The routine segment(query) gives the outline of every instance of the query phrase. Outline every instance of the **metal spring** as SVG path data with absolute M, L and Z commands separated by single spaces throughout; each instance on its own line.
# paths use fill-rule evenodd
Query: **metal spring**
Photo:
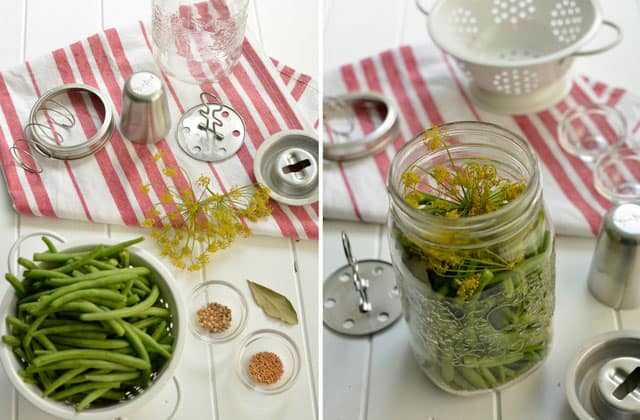
M 222 140 L 224 136 L 218 133 L 216 127 L 221 127 L 223 124 L 221 120 L 215 114 L 223 110 L 222 101 L 216 95 L 209 92 L 204 91 L 200 93 L 200 98 L 203 108 L 199 112 L 205 121 L 199 125 L 200 129 L 213 133 L 217 140 Z M 209 102 L 208 97 L 213 100 Z
M 64 141 L 64 137 L 52 127 L 73 128 L 76 123 L 76 118 L 67 107 L 54 99 L 50 99 L 47 104 L 39 109 L 38 113 L 45 112 L 49 124 L 39 123 L 29 123 L 24 126 L 24 138 L 14 140 L 14 144 L 8 149 L 14 162 L 24 170 L 30 173 L 38 174 L 43 172 L 43 167 L 39 164 L 33 151 L 34 150 L 40 155 L 51 160 L 52 156 L 47 151 L 33 142 L 29 135 L 37 129 L 39 136 L 57 144 L 62 144 Z M 50 103 L 57 105 L 55 108 L 47 105 Z

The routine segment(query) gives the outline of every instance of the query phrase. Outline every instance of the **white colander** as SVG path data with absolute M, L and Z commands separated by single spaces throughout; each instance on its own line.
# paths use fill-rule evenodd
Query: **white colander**
M 462 71 L 471 80 L 471 92 L 474 100 L 484 107 L 496 112 L 514 114 L 533 112 L 550 107 L 562 99 L 569 92 L 571 81 L 568 72 L 574 57 L 598 54 L 615 47 L 622 39 L 622 30 L 617 24 L 602 19 L 602 10 L 596 0 L 438 0 L 430 11 L 426 10 L 419 0 L 415 0 L 418 7 L 428 18 L 428 29 L 431 37 L 436 45 L 454 58 Z M 602 24 L 615 30 L 616 38 L 607 45 L 591 50 L 581 50 L 593 37 Z

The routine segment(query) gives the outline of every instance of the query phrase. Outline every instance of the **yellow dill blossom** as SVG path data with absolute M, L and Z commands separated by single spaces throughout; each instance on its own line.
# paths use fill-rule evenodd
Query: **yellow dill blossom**
M 153 156 L 153 159 L 156 163 L 157 162 L 161 160 L 163 156 L 163 152 L 161 151 L 157 151 Z
M 476 273 L 463 280 L 455 279 L 454 282 L 458 287 L 457 292 L 457 296 L 467 298 L 471 297 L 476 291 L 480 284 L 480 273 Z
M 430 151 L 434 151 L 444 145 L 444 139 L 447 135 L 437 126 L 433 126 L 433 127 L 424 131 L 424 137 L 423 141 L 425 145 Z
M 405 190 L 410 189 L 415 189 L 420 182 L 421 178 L 419 174 L 413 170 L 407 170 L 402 174 L 401 178 L 401 182 Z
M 174 188 L 170 188 L 155 205 L 155 209 L 149 213 L 144 225 L 152 229 L 151 235 L 156 241 L 160 249 L 160 254 L 169 258 L 174 266 L 191 271 L 198 271 L 210 261 L 210 254 L 229 247 L 237 238 L 249 236 L 251 232 L 244 220 L 256 221 L 271 214 L 268 190 L 259 185 L 234 186 L 226 195 L 213 191 L 210 187 L 210 178 L 203 175 L 198 178 L 196 186 L 201 190 L 197 192 L 191 188 L 178 191 Z M 176 208 L 160 217 L 159 207 L 172 202 Z M 177 173 L 176 169 L 164 167 L 163 172 L 167 177 Z
M 424 195 L 418 191 L 414 190 L 414 191 L 409 192 L 405 197 L 406 202 L 412 207 L 415 208 L 419 208 L 421 204 L 420 205 L 420 201 L 423 199 Z
M 428 168 L 414 166 L 406 170 L 401 176 L 400 181 L 404 189 L 405 200 L 412 206 L 434 215 L 450 218 L 457 218 L 477 216 L 493 212 L 517 198 L 526 188 L 526 183 L 520 180 L 513 180 L 501 177 L 495 166 L 484 159 L 464 158 L 459 161 L 454 160 L 447 143 L 443 140 L 447 136 L 438 126 L 425 130 L 423 142 L 430 152 L 443 147 L 449 157 L 446 165 L 441 164 Z M 434 181 L 430 183 L 424 180 L 418 175 L 418 171 L 427 175 Z M 422 205 L 418 206 L 416 192 L 420 192 Z
M 208 177 L 204 175 L 200 175 L 196 182 L 200 187 L 205 188 L 209 186 L 211 179 Z
M 140 186 L 140 191 L 145 194 L 149 194 L 151 187 L 151 185 L 149 184 L 144 184 Z
M 165 167 L 161 170 L 164 175 L 169 177 L 173 177 L 177 176 L 177 171 L 175 168 L 169 167 Z

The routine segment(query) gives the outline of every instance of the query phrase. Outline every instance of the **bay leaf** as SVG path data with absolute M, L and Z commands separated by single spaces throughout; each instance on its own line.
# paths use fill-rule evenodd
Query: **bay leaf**
M 298 316 L 291 302 L 283 295 L 271 289 L 251 281 L 247 280 L 254 299 L 257 305 L 262 308 L 265 314 L 270 317 L 281 320 L 291 325 L 295 325 L 298 324 Z

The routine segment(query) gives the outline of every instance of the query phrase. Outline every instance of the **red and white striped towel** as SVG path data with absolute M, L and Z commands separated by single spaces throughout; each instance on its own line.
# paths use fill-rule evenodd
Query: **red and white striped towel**
M 347 163 L 324 162 L 324 214 L 326 218 L 384 223 L 388 209 L 386 178 L 392 158 L 405 142 L 432 125 L 461 120 L 480 120 L 496 123 L 521 135 L 531 143 L 539 155 L 543 174 L 545 200 L 558 233 L 579 236 L 596 235 L 604 212 L 612 205 L 594 189 L 592 170 L 579 159 L 564 152 L 558 142 L 556 128 L 560 116 L 570 107 L 593 101 L 601 101 L 618 108 L 625 114 L 632 128 L 637 128 L 639 100 L 622 89 L 612 88 L 600 82 L 591 81 L 583 77 L 576 77 L 569 96 L 559 104 L 545 111 L 536 114 L 511 117 L 493 114 L 476 107 L 471 101 L 463 76 L 455 66 L 452 59 L 433 46 L 404 46 L 345 66 L 324 75 L 324 95 L 336 95 L 346 92 L 368 90 L 380 92 L 396 100 L 400 110 L 401 134 L 386 150 L 370 158 Z M 372 131 L 379 115 L 359 114 L 356 135 Z M 589 121 L 601 131 L 609 128 L 600 121 Z
M 111 29 L 0 74 L 0 158 L 6 182 L 16 210 L 24 214 L 139 226 L 155 203 L 170 187 L 185 188 L 188 182 L 181 172 L 174 179 L 163 176 L 161 169 L 165 166 L 181 166 L 194 181 L 201 174 L 211 175 L 213 188 L 223 192 L 234 186 L 254 182 L 253 161 L 256 150 L 265 139 L 278 132 L 289 129 L 312 129 L 318 118 L 317 102 L 318 92 L 310 78 L 284 65 L 275 65 L 248 36 L 244 41 L 242 58 L 229 78 L 217 84 L 205 83 L 200 86 L 180 82 L 163 75 L 169 94 L 169 103 L 172 121 L 176 122 L 185 110 L 198 104 L 201 90 L 214 93 L 240 113 L 245 120 L 247 132 L 244 144 L 236 156 L 222 162 L 209 164 L 191 159 L 183 153 L 176 142 L 173 129 L 166 139 L 154 145 L 133 145 L 116 133 L 106 147 L 93 156 L 77 161 L 41 160 L 44 171 L 40 174 L 28 173 L 14 163 L 8 151 L 14 140 L 22 138 L 25 121 L 36 98 L 49 89 L 68 83 L 84 83 L 97 87 L 107 94 L 113 103 L 117 120 L 121 109 L 122 85 L 134 71 L 149 70 L 161 74 L 152 57 L 150 33 L 143 23 L 121 29 Z M 273 213 L 271 217 L 251 226 L 255 233 L 276 236 L 316 239 L 318 235 L 318 206 L 290 207 L 272 202 Z M 95 131 L 93 120 L 80 118 L 78 123 L 85 132 Z M 143 193 L 140 186 L 148 183 L 152 185 L 149 196 Z M 157 163 L 153 157 L 159 150 L 163 158 Z M 85 104 L 81 102 L 75 110 L 79 116 Z

